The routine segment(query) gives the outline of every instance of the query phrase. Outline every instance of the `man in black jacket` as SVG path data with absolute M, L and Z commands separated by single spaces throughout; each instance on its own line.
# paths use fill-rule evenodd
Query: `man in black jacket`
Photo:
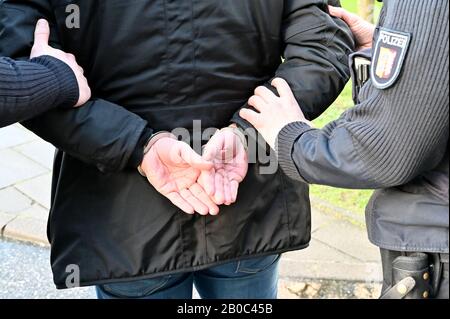
M 74 56 L 48 46 L 50 31 L 47 21 L 41 19 L 36 26 L 34 45 L 32 49 L 29 61 L 15 61 L 11 59 L 0 57 L 0 128 L 17 122 L 29 119 L 56 107 L 66 107 L 81 106 L 90 99 L 90 89 L 81 67 L 77 64 Z
M 357 105 L 347 111 L 337 120 L 330 123 L 321 130 L 313 129 L 303 115 L 285 80 L 277 79 L 273 83 L 278 89 L 280 98 L 263 88 L 259 89 L 250 102 L 259 112 L 245 110 L 240 113 L 257 127 L 272 148 L 278 139 L 278 155 L 281 167 L 292 178 L 310 183 L 324 184 L 337 187 L 377 189 L 367 207 L 366 215 L 369 238 L 381 251 L 384 279 L 383 298 L 449 298 L 448 268 L 449 202 L 448 194 L 449 178 L 449 2 L 445 0 L 422 1 L 418 0 L 385 1 L 378 28 L 367 24 L 359 18 L 340 9 L 332 8 L 332 13 L 345 19 L 353 30 L 361 48 L 373 47 L 371 79 L 360 91 Z
M 257 162 L 247 166 L 245 143 L 239 130 L 250 126 L 237 115 L 256 87 L 269 81 L 276 75 L 287 78 L 298 96 L 304 101 L 304 111 L 311 120 L 321 114 L 339 94 L 349 77 L 347 57 L 353 47 L 353 37 L 344 22 L 329 16 L 326 4 L 322 0 L 174 1 L 149 1 L 33 0 L 29 1 L 5 0 L 0 3 L 0 41 L 8 44 L 0 48 L 0 53 L 15 57 L 23 56 L 31 43 L 29 22 L 42 17 L 50 18 L 55 29 L 53 42 L 76 55 L 84 69 L 91 84 L 94 98 L 85 107 L 75 110 L 55 110 L 24 124 L 59 149 L 55 162 L 52 204 L 48 232 L 52 248 L 52 268 L 58 289 L 76 285 L 99 285 L 99 297 L 191 297 L 193 280 L 202 297 L 269 298 L 276 296 L 277 262 L 280 253 L 307 247 L 310 239 L 310 209 L 307 184 L 289 181 L 283 173 L 261 174 L 265 163 Z M 192 133 L 192 145 L 207 141 L 205 150 L 215 168 L 223 174 L 203 174 L 211 163 L 202 162 L 198 168 L 187 161 L 196 154 L 170 135 L 176 127 Z M 218 159 L 232 144 L 240 146 L 231 156 L 239 165 L 230 165 Z M 222 128 L 210 142 L 198 133 L 197 120 L 203 128 Z M 175 162 L 168 153 L 168 144 L 177 149 Z M 217 213 L 217 205 L 221 206 L 219 216 L 210 216 Z M 192 214 L 194 210 L 204 215 Z

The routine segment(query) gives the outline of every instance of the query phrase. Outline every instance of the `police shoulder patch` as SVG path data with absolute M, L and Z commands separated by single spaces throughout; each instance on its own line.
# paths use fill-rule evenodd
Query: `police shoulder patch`
M 408 50 L 411 38 L 411 34 L 407 33 L 389 30 L 381 28 L 375 44 L 375 48 L 373 56 L 371 75 L 372 84 L 379 89 L 386 89 L 390 87 L 395 83 L 399 76 Z

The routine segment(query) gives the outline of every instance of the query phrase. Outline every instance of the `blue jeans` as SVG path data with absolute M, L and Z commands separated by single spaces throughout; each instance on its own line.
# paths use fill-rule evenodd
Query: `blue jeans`
M 218 266 L 195 272 L 178 274 L 131 282 L 107 284 L 96 287 L 97 295 L 99 299 L 134 298 L 143 299 L 192 299 L 193 286 L 194 284 L 201 298 L 206 299 L 276 299 L 277 297 L 279 255 L 274 255 L 259 258 L 247 259 Z

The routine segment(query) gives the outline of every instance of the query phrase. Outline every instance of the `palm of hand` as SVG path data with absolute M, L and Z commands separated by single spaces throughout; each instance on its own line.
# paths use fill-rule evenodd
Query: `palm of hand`
M 157 142 L 146 155 L 141 166 L 142 170 L 146 173 L 147 178 L 157 191 L 166 197 L 176 206 L 188 214 L 192 214 L 196 211 L 202 215 L 211 214 L 217 214 L 219 209 L 209 197 L 197 181 L 202 170 L 208 171 L 212 169 L 213 163 L 206 161 L 192 150 L 188 145 L 174 139 L 166 138 Z
M 212 197 L 214 201 L 217 205 L 230 205 L 236 201 L 239 185 L 244 179 L 248 170 L 248 159 L 247 152 L 237 136 L 230 131 L 224 131 L 216 134 L 208 143 L 205 148 L 204 158 L 213 161 L 214 165 L 214 169 L 210 171 L 203 171 L 200 173 L 199 182 Z M 208 188 L 207 184 L 214 185 L 213 189 Z
M 147 176 L 152 185 L 162 194 L 166 196 L 174 192 L 178 192 L 183 189 L 189 189 L 194 184 L 195 184 L 200 174 L 200 170 L 194 168 L 189 165 L 181 163 L 165 162 L 157 152 L 151 152 L 150 157 L 152 160 L 149 165 L 150 170 L 152 173 Z
M 229 181 L 235 181 L 239 183 L 243 181 L 247 173 L 248 167 L 248 162 L 247 155 L 243 149 L 237 153 L 231 160 L 222 159 L 218 159 L 214 160 L 215 169 L 216 173 L 221 173 L 225 177 L 227 177 Z

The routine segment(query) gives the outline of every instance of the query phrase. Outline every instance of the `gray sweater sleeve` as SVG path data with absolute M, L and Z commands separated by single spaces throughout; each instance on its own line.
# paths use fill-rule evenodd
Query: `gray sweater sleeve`
M 54 107 L 71 107 L 75 105 L 79 97 L 79 88 L 74 74 L 70 68 L 63 62 L 49 56 L 43 56 L 27 61 L 17 61 L 7 58 L 0 58 L 0 127 L 6 126 L 15 122 L 27 120 Z
M 399 78 L 393 86 L 384 90 L 377 89 L 369 82 L 363 89 L 360 96 L 362 103 L 344 113 L 341 118 L 329 124 L 322 130 L 312 129 L 302 123 L 293 123 L 285 127 L 280 133 L 278 140 L 279 161 L 282 168 L 289 176 L 303 180 L 309 183 L 322 184 L 338 187 L 376 189 L 402 185 L 435 166 L 441 161 L 448 143 L 449 123 L 449 4 L 447 0 L 401 0 L 393 2 L 388 2 L 385 8 L 384 28 L 411 33 L 412 37 L 410 47 Z

